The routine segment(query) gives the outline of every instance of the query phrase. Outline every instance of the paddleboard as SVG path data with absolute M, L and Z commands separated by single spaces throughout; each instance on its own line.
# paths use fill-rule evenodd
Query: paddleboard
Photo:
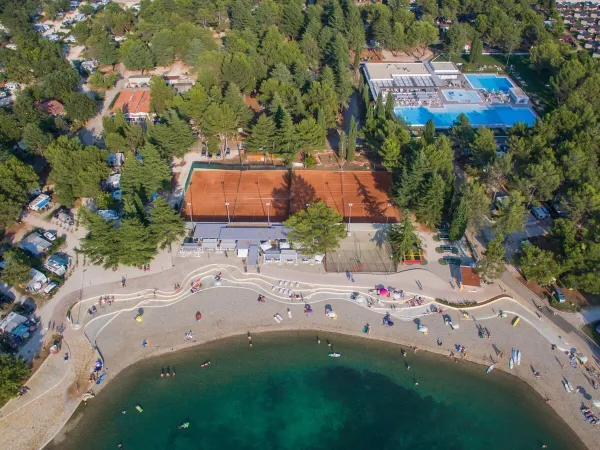
M 512 369 L 513 369 L 514 365 L 514 361 L 513 358 L 510 358 L 509 363 L 509 368 Z
M 493 364 L 491 365 L 487 368 L 486 373 L 489 373 L 494 369 L 495 365 Z

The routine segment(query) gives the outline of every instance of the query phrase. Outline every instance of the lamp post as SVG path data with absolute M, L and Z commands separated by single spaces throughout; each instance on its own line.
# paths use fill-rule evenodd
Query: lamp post
M 350 230 L 351 218 L 351 214 L 353 203 L 350 203 L 348 204 L 349 208 L 349 215 L 348 219 L 347 234 L 350 235 Z
M 230 219 L 229 204 L 230 204 L 229 202 L 225 202 L 225 204 L 227 211 L 228 223 L 230 223 Z
M 268 227 L 270 227 L 270 202 L 267 202 L 266 205 L 267 209 L 268 223 Z
M 389 209 L 392 205 L 389 203 L 387 203 L 386 214 L 386 224 L 388 223 L 389 219 Z
M 88 269 L 83 269 L 82 272 L 82 277 L 80 293 L 79 300 L 78 316 L 75 324 L 75 328 L 78 329 L 80 326 L 80 317 L 81 305 L 83 293 L 85 274 L 87 270 Z

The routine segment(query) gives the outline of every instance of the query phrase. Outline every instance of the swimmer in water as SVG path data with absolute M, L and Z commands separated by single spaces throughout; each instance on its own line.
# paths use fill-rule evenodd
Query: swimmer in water
M 165 367 L 161 368 L 161 370 L 160 377 L 164 377 L 164 368 Z
M 126 412 L 128 411 L 124 410 L 122 412 L 123 415 L 127 413 Z

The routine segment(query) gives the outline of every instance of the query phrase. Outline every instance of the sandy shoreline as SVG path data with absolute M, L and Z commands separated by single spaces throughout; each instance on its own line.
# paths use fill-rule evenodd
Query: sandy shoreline
M 441 315 L 424 316 L 414 320 L 398 318 L 394 327 L 380 326 L 383 311 L 375 311 L 341 299 L 329 299 L 312 303 L 314 311 L 311 315 L 303 315 L 303 304 L 283 304 L 273 301 L 257 305 L 255 292 L 246 288 L 229 286 L 206 291 L 172 305 L 145 309 L 143 324 L 133 322 L 131 313 L 122 313 L 111 319 L 109 323 L 99 323 L 86 330 L 89 336 L 97 334 L 97 344 L 104 357 L 108 373 L 107 382 L 100 386 L 93 385 L 92 389 L 108 385 L 121 371 L 140 360 L 167 355 L 172 352 L 227 337 L 238 336 L 244 339 L 247 332 L 259 333 L 273 331 L 313 331 L 323 333 L 334 333 L 365 338 L 361 330 L 365 323 L 371 323 L 372 333 L 368 338 L 409 347 L 417 344 L 419 349 L 446 356 L 455 344 L 465 345 L 470 355 L 469 361 L 484 366 L 491 364 L 491 356 L 497 362 L 496 369 L 508 372 L 523 381 L 543 398 L 551 398 L 551 406 L 588 448 L 594 448 L 597 441 L 597 430 L 584 422 L 578 407 L 581 401 L 591 404 L 587 391 L 591 389 L 580 369 L 560 368 L 560 363 L 568 363 L 567 357 L 556 350 L 551 351 L 548 340 L 526 323 L 514 329 L 509 321 L 485 316 L 484 311 L 477 313 L 482 318 L 477 322 L 490 328 L 493 333 L 492 340 L 478 338 L 474 320 L 462 320 L 456 312 L 450 313 L 454 322 L 460 324 L 460 329 L 453 331 L 444 325 Z M 496 358 L 492 343 L 508 355 L 512 346 L 522 349 L 524 363 L 512 371 L 508 371 L 508 357 Z M 575 386 L 582 386 L 582 394 L 567 394 L 561 386 L 562 376 L 568 376 Z M 322 309 L 328 302 L 338 314 L 338 321 L 326 318 Z M 415 320 L 423 322 L 430 330 L 428 335 L 417 332 Z M 183 334 L 191 330 L 195 331 L 194 342 L 183 341 Z M 275 323 L 272 316 L 277 312 L 285 318 L 282 324 Z M 203 318 L 198 324 L 194 319 L 195 311 L 202 310 Z M 543 375 L 538 380 L 532 376 L 530 365 Z M 140 345 L 143 339 L 150 341 L 150 346 L 145 348 Z M 293 312 L 293 319 L 287 319 L 286 308 Z M 445 343 L 441 348 L 436 345 L 438 336 Z M 55 437 L 62 438 L 59 430 Z M 584 400 L 575 397 L 583 394 Z

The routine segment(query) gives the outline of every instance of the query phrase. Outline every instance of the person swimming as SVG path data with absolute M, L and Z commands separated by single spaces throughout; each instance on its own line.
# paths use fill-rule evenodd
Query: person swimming
M 164 367 L 162 367 L 161 370 L 160 377 L 164 377 Z

